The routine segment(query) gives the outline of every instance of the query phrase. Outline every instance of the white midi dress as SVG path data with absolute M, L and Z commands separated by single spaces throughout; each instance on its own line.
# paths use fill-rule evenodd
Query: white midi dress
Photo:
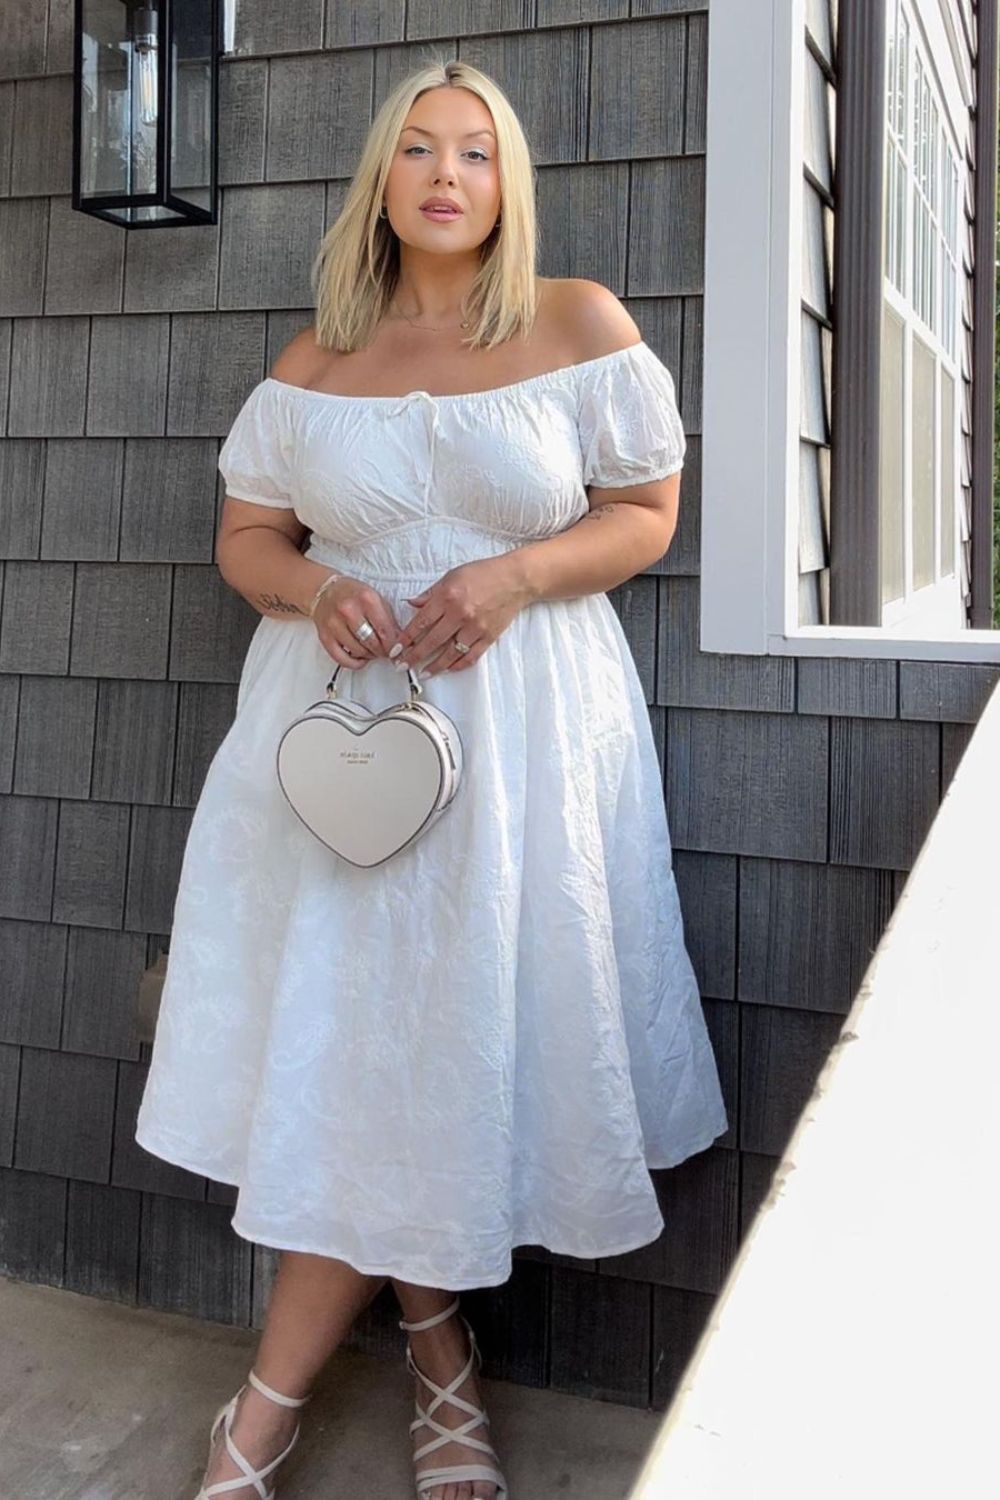
M 606 592 L 528 604 L 470 668 L 426 677 L 423 696 L 453 717 L 464 744 L 464 775 L 454 801 L 424 836 L 379 866 L 354 867 L 313 838 L 285 801 L 274 770 L 278 739 L 290 720 L 322 696 L 334 665 L 308 618 L 260 618 L 242 668 L 235 719 L 212 760 L 189 830 L 178 887 L 165 983 L 135 1140 L 153 1155 L 239 1189 L 231 1226 L 245 1240 L 340 1258 L 362 1271 L 455 1290 L 505 1283 L 520 1243 L 586 1259 L 625 1252 L 655 1240 L 665 1225 L 648 1168 L 667 1168 L 708 1147 L 728 1126 L 717 1069 L 683 932 L 656 746 L 635 661 Z M 245 399 L 218 458 L 228 494 L 248 502 L 291 508 L 312 533 L 305 555 L 376 586 L 403 626 L 417 608 L 404 603 L 456 566 L 559 533 L 587 512 L 586 485 L 623 486 L 656 480 L 682 468 L 686 444 L 669 371 L 643 341 L 611 354 L 477 393 L 367 397 L 314 392 L 267 377 Z M 338 676 L 338 689 L 376 711 L 407 696 L 407 676 L 380 657 Z

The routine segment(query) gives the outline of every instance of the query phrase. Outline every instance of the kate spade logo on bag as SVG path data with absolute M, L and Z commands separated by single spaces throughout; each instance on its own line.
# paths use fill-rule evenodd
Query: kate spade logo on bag
M 351 763 L 359 763 L 363 764 L 375 760 L 377 752 L 373 750 L 369 751 L 345 749 L 339 752 L 340 758 L 345 759 Z

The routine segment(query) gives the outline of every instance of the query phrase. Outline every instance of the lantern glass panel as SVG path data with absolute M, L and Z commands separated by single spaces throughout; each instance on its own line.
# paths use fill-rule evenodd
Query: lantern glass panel
M 123 196 L 156 192 L 156 122 L 146 123 L 140 101 L 140 68 L 145 76 L 148 99 L 148 63 L 143 63 L 131 39 L 129 22 L 130 8 L 120 0 L 84 0 L 81 69 L 81 143 L 80 184 L 83 197 Z
M 172 0 L 173 34 L 171 41 L 171 62 L 170 179 L 174 195 L 207 211 L 211 208 L 212 187 L 213 95 L 213 65 L 214 37 L 212 7 L 199 0 Z

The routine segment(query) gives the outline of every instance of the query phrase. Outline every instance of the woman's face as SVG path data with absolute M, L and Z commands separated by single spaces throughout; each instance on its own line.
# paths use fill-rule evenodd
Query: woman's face
M 412 105 L 399 137 L 385 187 L 384 198 L 390 222 L 400 240 L 415 248 L 445 254 L 477 248 L 492 230 L 500 207 L 500 187 L 496 141 L 491 113 L 479 97 L 463 87 L 442 86 L 424 92 Z M 420 206 L 432 198 L 451 200 L 459 211 L 436 216 Z

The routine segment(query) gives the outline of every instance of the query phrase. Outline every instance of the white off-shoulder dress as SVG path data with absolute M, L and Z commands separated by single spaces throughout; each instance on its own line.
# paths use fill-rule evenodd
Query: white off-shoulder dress
M 455 1290 L 504 1283 L 520 1243 L 587 1259 L 625 1252 L 655 1240 L 665 1224 L 648 1168 L 667 1168 L 704 1149 L 728 1127 L 718 1073 L 684 936 L 656 748 L 635 660 L 606 592 L 529 604 L 472 667 L 427 677 L 423 694 L 453 717 L 464 743 L 464 778 L 453 803 L 425 835 L 380 866 L 352 867 L 316 840 L 290 810 L 275 776 L 276 743 L 289 721 L 322 695 L 334 665 L 307 618 L 260 618 L 242 669 L 235 719 L 213 758 L 190 827 L 177 891 L 167 973 L 135 1140 L 158 1157 L 239 1188 L 231 1227 L 249 1241 L 341 1258 L 362 1271 Z M 644 341 L 604 356 L 476 393 L 369 398 L 314 392 L 267 377 L 248 394 L 219 455 L 227 492 L 241 500 L 292 509 L 313 534 L 305 555 L 375 585 L 404 625 L 416 610 L 403 602 L 456 566 L 562 532 L 587 512 L 586 485 L 625 486 L 657 480 L 682 468 L 686 445 L 670 372 Z M 338 676 L 338 687 L 376 711 L 407 696 L 407 676 L 380 657 Z

